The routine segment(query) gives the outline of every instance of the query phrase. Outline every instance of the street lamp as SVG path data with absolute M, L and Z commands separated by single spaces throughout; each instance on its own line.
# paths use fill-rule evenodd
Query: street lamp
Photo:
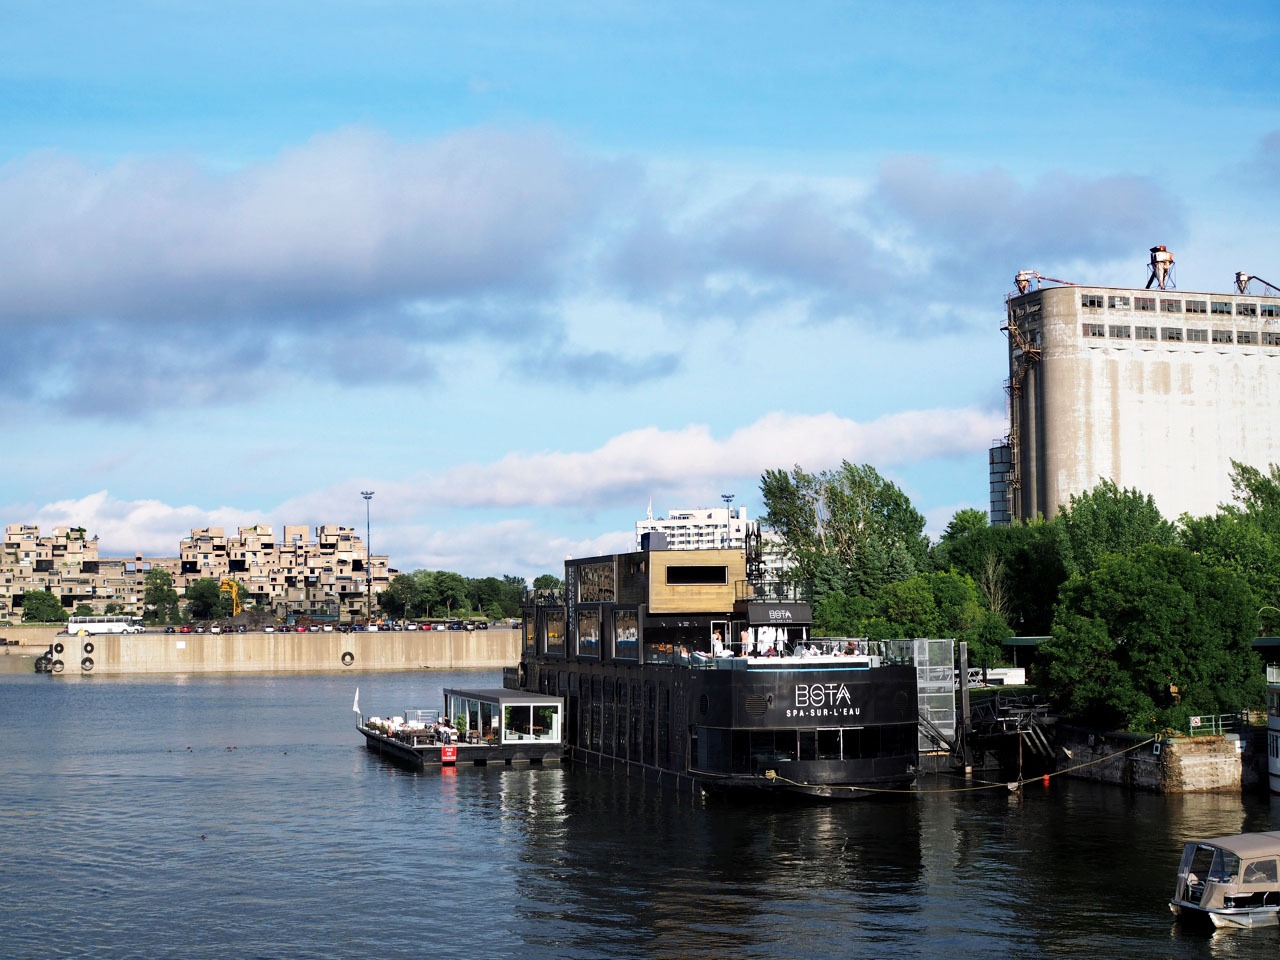
M 1280 610 L 1273 606 L 1265 605 L 1258 609 L 1257 616 L 1261 619 L 1263 611 L 1269 610 L 1280 615 Z M 1259 636 L 1262 636 L 1262 625 L 1260 621 L 1259 626 Z
M 371 542 L 370 503 L 374 495 L 374 491 L 362 491 L 361 496 L 366 502 L 366 560 L 365 564 L 366 576 L 366 625 L 372 622 L 372 562 L 373 556 Z

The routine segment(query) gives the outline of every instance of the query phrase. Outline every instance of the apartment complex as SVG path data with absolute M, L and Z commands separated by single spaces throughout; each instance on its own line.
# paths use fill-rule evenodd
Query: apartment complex
M 0 621 L 21 618 L 20 596 L 29 591 L 46 591 L 56 595 L 67 611 L 86 603 L 99 615 L 109 606 L 123 614 L 144 616 L 145 576 L 155 568 L 169 572 L 180 597 L 195 580 L 233 578 L 246 590 L 241 603 L 262 609 L 277 617 L 300 614 L 345 620 L 363 620 L 369 609 L 368 598 L 386 589 L 393 574 L 386 556 L 369 557 L 366 546 L 351 528 L 329 525 L 317 527 L 313 538 L 309 527 L 286 525 L 278 538 L 269 525 L 242 527 L 230 538 L 220 526 L 193 530 L 180 543 L 178 557 L 100 558 L 97 537 L 89 537 L 83 528 L 57 528 L 43 537 L 37 525 L 7 525 L 0 564 Z
M 1230 472 L 1232 459 L 1264 470 L 1280 458 L 1280 289 L 1247 274 L 1237 274 L 1235 293 L 1181 292 L 1171 286 L 1173 258 L 1163 247 L 1155 247 L 1147 288 L 1108 288 L 1068 284 L 1025 271 L 1017 276 L 1018 291 L 1006 298 L 1006 328 L 1009 346 L 1009 435 L 992 447 L 990 455 L 990 516 L 993 523 L 1055 515 L 1071 498 L 1096 486 L 1103 479 L 1150 494 L 1165 518 L 1209 514 L 1231 498 Z M 1250 292 L 1250 286 L 1264 288 L 1268 295 Z
M 749 519 L 745 507 L 694 508 L 670 510 L 667 517 L 654 518 L 651 505 L 645 518 L 636 522 L 636 538 L 639 549 L 691 550 L 696 549 L 744 549 L 749 530 L 757 527 Z M 762 531 L 760 538 L 764 575 L 770 579 L 780 579 L 789 567 L 780 538 L 771 531 Z

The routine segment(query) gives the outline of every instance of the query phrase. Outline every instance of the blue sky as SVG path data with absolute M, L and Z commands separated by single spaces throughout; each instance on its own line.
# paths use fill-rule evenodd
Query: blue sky
M 1235 270 L 1280 277 L 1280 242 L 1272 225 L 1280 183 L 1280 91 L 1275 4 L 832 3 L 124 2 L 106 5 L 16 1 L 0 6 L 0 315 L 7 458 L 0 474 L 0 514 L 6 522 L 83 525 L 100 536 L 103 555 L 170 555 L 192 526 L 339 522 L 364 530 L 362 490 L 373 489 L 373 545 L 400 569 L 452 569 L 471 576 L 557 572 L 564 558 L 629 548 L 644 510 L 718 505 L 725 492 L 758 517 L 764 469 L 870 463 L 906 490 L 936 536 L 957 508 L 986 505 L 986 448 L 1005 431 L 1003 300 L 1020 268 L 1083 283 L 1141 287 L 1150 245 L 1173 249 L 1180 290 L 1229 291 Z

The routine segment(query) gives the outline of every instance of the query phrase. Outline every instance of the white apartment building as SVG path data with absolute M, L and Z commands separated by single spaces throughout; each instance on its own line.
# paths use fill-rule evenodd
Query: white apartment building
M 645 518 L 636 522 L 636 545 L 643 549 L 646 541 L 652 549 L 686 550 L 701 549 L 741 549 L 745 547 L 747 530 L 751 524 L 745 507 L 719 507 L 669 510 L 667 517 L 654 518 L 651 504 Z M 781 541 L 773 531 L 763 531 L 761 537 L 765 579 L 782 579 L 789 567 L 783 554 Z

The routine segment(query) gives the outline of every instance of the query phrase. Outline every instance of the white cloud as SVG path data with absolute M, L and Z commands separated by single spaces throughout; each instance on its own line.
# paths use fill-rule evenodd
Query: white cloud
M 232 507 L 200 507 L 193 505 L 171 505 L 153 499 L 129 501 L 112 498 L 106 489 L 79 498 L 52 502 L 39 507 L 29 520 L 20 521 L 38 525 L 44 534 L 56 527 L 84 527 L 90 537 L 98 537 L 102 557 L 132 557 L 136 553 L 154 557 L 177 557 L 179 541 L 195 527 L 221 526 L 233 532 L 238 526 L 254 524 L 262 519 L 249 511 Z
M 678 430 L 647 428 L 618 435 L 593 451 L 511 454 L 494 463 L 459 466 L 424 482 L 419 495 L 425 500 L 455 507 L 489 507 L 597 505 L 621 498 L 664 494 L 676 498 L 688 491 L 701 491 L 725 478 L 757 477 L 768 469 L 799 464 L 809 471 L 835 467 L 843 460 L 886 467 L 983 450 L 1007 428 L 1003 414 L 970 408 L 950 410 L 910 411 L 888 415 L 865 424 L 833 414 L 811 415 L 771 414 L 718 440 L 705 425 L 691 425 Z
M 590 556 L 632 548 L 635 522 L 650 497 L 665 505 L 697 506 L 726 483 L 754 485 L 765 470 L 799 465 L 811 471 L 833 468 L 844 459 L 885 469 L 961 457 L 983 449 L 1005 428 L 1002 415 L 976 409 L 906 411 L 863 423 L 831 414 L 809 415 L 770 414 L 719 439 L 703 424 L 672 430 L 650 428 L 622 433 L 595 449 L 506 456 L 494 462 L 465 465 L 416 479 L 348 478 L 265 509 L 230 506 L 171 505 L 158 500 L 120 501 L 105 491 L 43 505 L 22 520 L 45 528 L 78 526 L 99 537 L 102 556 L 175 556 L 179 541 L 195 527 L 221 526 L 230 534 L 242 525 L 343 524 L 364 535 L 365 508 L 358 491 L 372 488 L 373 548 L 400 569 L 451 569 L 473 576 L 557 572 L 565 556 Z M 615 517 L 631 511 L 621 530 Z

